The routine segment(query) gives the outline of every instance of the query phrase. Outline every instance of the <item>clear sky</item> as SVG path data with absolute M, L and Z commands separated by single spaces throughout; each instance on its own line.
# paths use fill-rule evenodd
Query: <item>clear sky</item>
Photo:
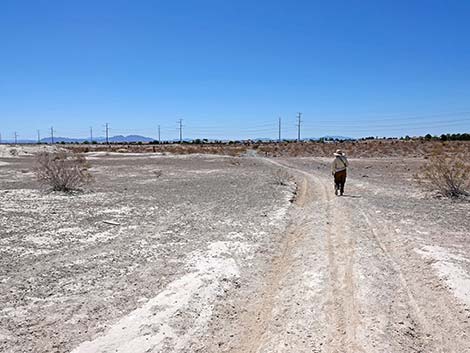
M 145 0 L 0 0 L 0 130 L 3 138 L 12 138 L 15 131 L 23 138 L 34 138 L 38 128 L 44 137 L 51 125 L 59 136 L 87 137 L 90 125 L 96 135 L 103 135 L 103 124 L 109 122 L 112 134 L 140 134 L 155 137 L 157 125 L 161 125 L 162 138 L 177 138 L 177 120 L 183 118 L 185 137 L 231 138 L 276 137 L 278 116 L 282 117 L 283 137 L 296 137 L 296 112 L 302 112 L 302 135 L 306 137 L 327 135 L 360 136 L 377 135 L 382 136 L 470 131 L 470 1 L 442 0 L 272 1 L 218 0 L 171 1 Z

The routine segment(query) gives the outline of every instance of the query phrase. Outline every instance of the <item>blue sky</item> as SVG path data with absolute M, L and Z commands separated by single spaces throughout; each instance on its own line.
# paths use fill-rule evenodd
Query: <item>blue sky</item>
M 283 137 L 296 137 L 295 116 L 298 111 L 303 113 L 302 136 L 342 135 L 355 137 L 372 135 L 387 136 L 470 131 L 470 1 L 391 1 L 370 0 L 344 1 L 200 1 L 1 0 L 0 5 L 0 130 L 3 138 L 11 138 L 15 131 L 23 138 L 34 138 L 38 128 L 45 137 L 51 125 L 59 136 L 87 136 L 91 125 L 95 135 L 103 135 L 103 125 L 108 121 L 112 134 L 141 134 L 155 137 L 157 125 L 161 125 L 162 138 L 177 138 L 177 119 L 183 118 L 185 136 L 219 138 L 277 137 L 277 117 L 282 116 Z

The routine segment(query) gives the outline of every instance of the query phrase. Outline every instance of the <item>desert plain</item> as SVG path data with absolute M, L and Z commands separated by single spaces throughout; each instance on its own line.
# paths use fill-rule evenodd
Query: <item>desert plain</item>
M 39 147 L 1 146 L 0 158 L 0 352 L 132 352 L 379 352 L 470 353 L 470 201 L 447 199 L 423 190 L 412 177 L 427 160 L 421 156 L 351 156 L 345 196 L 335 197 L 330 169 L 331 156 L 286 156 L 250 151 L 236 155 L 153 153 L 122 153 L 90 150 L 86 155 L 94 182 L 76 194 L 51 192 L 40 186 L 34 176 L 34 156 Z

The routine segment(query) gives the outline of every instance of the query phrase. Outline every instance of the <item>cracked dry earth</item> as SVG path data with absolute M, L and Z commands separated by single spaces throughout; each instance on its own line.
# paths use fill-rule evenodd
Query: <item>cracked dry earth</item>
M 336 197 L 333 192 L 327 159 L 314 158 L 269 159 L 202 156 L 180 157 L 148 156 L 132 157 L 96 155 L 91 162 L 101 186 L 76 200 L 38 193 L 31 186 L 30 176 L 21 172 L 27 163 L 24 159 L 7 160 L 1 171 L 19 179 L 18 183 L 4 182 L 2 200 L 0 349 L 7 352 L 244 352 L 395 352 L 452 353 L 470 352 L 470 207 L 468 202 L 437 200 L 419 191 L 411 180 L 411 175 L 422 161 L 410 159 L 352 159 L 345 197 Z M 279 186 L 273 183 L 272 173 L 282 167 L 295 178 L 295 185 Z M 110 229 L 101 222 L 107 219 L 119 220 L 120 226 Z M 150 179 L 155 167 L 163 170 L 162 179 Z M 66 212 L 60 216 L 52 212 L 62 202 Z M 46 215 L 34 223 L 36 208 Z M 26 203 L 34 203 L 33 208 L 21 213 Z

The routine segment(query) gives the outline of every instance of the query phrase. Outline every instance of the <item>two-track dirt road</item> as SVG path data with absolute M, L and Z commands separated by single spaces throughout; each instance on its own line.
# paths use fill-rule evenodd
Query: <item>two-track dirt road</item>
M 271 161 L 278 166 L 288 168 L 299 181 L 299 193 L 294 207 L 291 211 L 291 220 L 279 257 L 274 262 L 259 298 L 263 298 L 245 314 L 241 324 L 245 329 L 245 334 L 233 352 L 466 352 L 470 352 L 470 336 L 469 312 L 442 283 L 428 263 L 426 265 L 414 249 L 416 245 L 389 226 L 381 212 L 359 195 L 356 182 L 349 183 L 347 197 L 334 197 L 331 182 L 324 173 L 316 175 L 294 166 Z

